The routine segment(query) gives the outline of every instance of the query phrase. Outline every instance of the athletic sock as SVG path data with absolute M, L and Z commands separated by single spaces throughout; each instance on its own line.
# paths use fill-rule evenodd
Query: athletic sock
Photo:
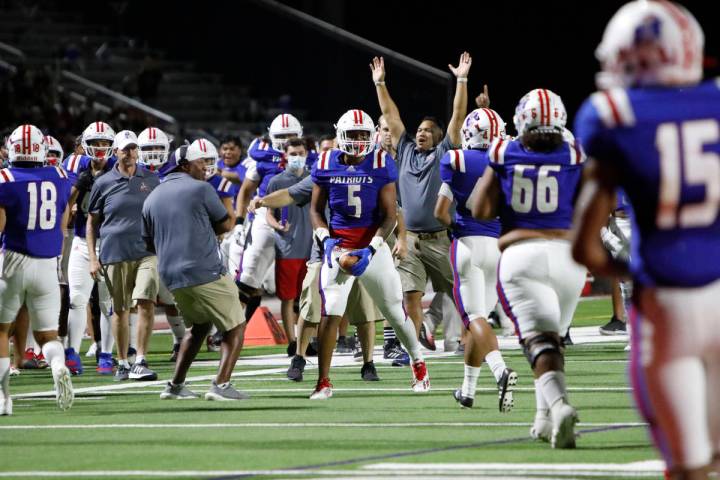
M 539 380 L 535 378 L 534 382 L 535 388 L 536 410 L 536 417 L 546 417 L 549 412 L 549 406 L 543 394 L 541 386 Z
M 45 343 L 42 347 L 42 352 L 46 360 L 50 366 L 54 369 L 65 364 L 65 359 L 64 350 L 62 344 L 57 340 L 53 340 Z
M 2 393 L 6 398 L 10 396 L 9 382 L 10 357 L 4 357 L 0 359 L 0 389 Z
M 119 365 L 129 369 L 130 367 L 129 363 L 127 359 L 118 359 L 118 363 Z
M 80 351 L 81 344 L 87 323 L 87 310 L 85 304 L 81 307 L 77 308 L 71 308 L 68 317 L 68 339 L 67 346 L 78 352 Z
M 481 367 L 475 367 L 465 364 L 464 369 L 464 377 L 462 387 L 462 396 L 472 398 L 474 399 L 476 390 L 477 381 L 480 373 Z
M 550 408 L 552 410 L 561 405 L 567 398 L 564 373 L 560 371 L 550 371 L 545 373 L 536 380 L 541 390 L 547 404 Z
M 138 364 L 145 360 L 145 356 L 143 355 L 137 355 L 135 360 L 135 364 Z
M 129 313 L 129 347 L 137 349 L 137 336 L 138 313 Z
M 174 337 L 174 344 L 176 345 L 180 344 L 185 334 L 186 329 L 184 323 L 182 316 L 177 316 L 167 315 L 167 320 Z
M 100 329 L 101 331 L 101 352 L 111 354 L 113 349 L 114 343 L 114 338 L 112 333 L 111 322 L 111 318 L 103 313 L 101 313 Z
M 507 368 L 502 355 L 498 350 L 489 352 L 486 356 L 485 360 L 490 368 L 497 382 L 499 382 L 502 376 L 505 369 Z
M 387 327 L 383 327 L 383 332 L 384 344 L 387 345 L 391 343 L 396 339 L 396 335 L 394 330 L 392 327 L 388 326 Z

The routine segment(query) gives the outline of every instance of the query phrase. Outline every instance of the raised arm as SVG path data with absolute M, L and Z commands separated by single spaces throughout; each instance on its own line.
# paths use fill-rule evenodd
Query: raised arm
M 374 57 L 370 66 L 372 77 L 376 87 L 376 91 L 381 112 L 387 123 L 391 134 L 393 148 L 397 148 L 400 137 L 406 129 L 400 117 L 399 111 L 395 103 L 390 96 L 387 88 L 385 84 L 385 70 L 383 57 Z
M 460 130 L 464 119 L 467 114 L 467 87 L 468 75 L 472 61 L 469 52 L 463 52 L 460 57 L 458 66 L 455 67 L 449 64 L 448 66 L 457 79 L 456 88 L 453 104 L 453 111 L 452 116 L 448 124 L 447 134 L 451 142 L 455 146 L 460 145 L 462 140 Z

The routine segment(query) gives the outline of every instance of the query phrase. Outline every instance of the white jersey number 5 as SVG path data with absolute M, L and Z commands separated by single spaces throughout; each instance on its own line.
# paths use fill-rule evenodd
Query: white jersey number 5
M 360 192 L 361 186 L 359 185 L 348 185 L 348 206 L 354 207 L 355 211 L 351 216 L 356 218 L 360 218 L 362 213 L 362 205 L 361 198 L 355 195 Z
M 39 193 L 37 183 L 28 183 L 29 204 L 29 208 L 27 230 L 35 230 L 39 224 L 40 230 L 49 230 L 54 228 L 56 223 L 57 209 L 56 207 L 57 193 L 55 185 L 51 182 L 43 181 L 40 185 Z

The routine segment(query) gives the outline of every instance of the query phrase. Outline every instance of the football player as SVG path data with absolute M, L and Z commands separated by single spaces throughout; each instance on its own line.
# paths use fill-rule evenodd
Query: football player
M 575 199 L 581 179 L 584 156 L 578 144 L 566 141 L 563 135 L 567 116 L 561 97 L 546 89 L 536 89 L 523 96 L 516 108 L 513 120 L 518 134 L 518 139 L 496 138 L 488 149 L 489 166 L 475 187 L 471 208 L 474 218 L 492 220 L 499 214 L 503 230 L 497 245 L 502 252 L 498 266 L 498 295 L 507 314 L 514 323 L 526 356 L 535 375 L 536 415 L 530 436 L 551 442 L 552 448 L 575 448 L 574 426 L 577 421 L 577 411 L 569 404 L 565 383 L 563 338 L 568 330 L 586 278 L 586 271 L 571 258 L 569 235 Z
M 695 17 L 682 6 L 666 1 L 634 1 L 622 6 L 608 24 L 596 53 L 602 69 L 597 78 L 600 91 L 590 96 L 576 116 L 575 132 L 594 161 L 589 171 L 591 178 L 581 196 L 583 208 L 578 216 L 574 253 L 576 258 L 601 275 L 626 275 L 627 264 L 609 254 L 597 236 L 613 207 L 616 187 L 621 187 L 631 202 L 633 234 L 629 270 L 634 282 L 634 311 L 631 315 L 631 379 L 638 408 L 650 426 L 652 437 L 668 468 L 667 478 L 686 479 L 707 478 L 712 460 L 717 473 L 720 460 L 720 261 L 720 86 L 716 80 L 702 82 L 704 34 Z
M 473 405 L 478 377 L 483 360 L 487 362 L 498 386 L 500 412 L 509 412 L 513 407 L 513 389 L 517 382 L 517 372 L 507 367 L 499 350 L 497 339 L 486 318 L 497 302 L 496 284 L 497 274 L 497 265 L 500 255 L 497 244 L 501 226 L 497 219 L 482 221 L 474 219 L 468 206 L 469 198 L 475 185 L 488 166 L 487 150 L 494 139 L 505 138 L 505 123 L 495 110 L 487 108 L 473 110 L 465 119 L 461 131 L 464 148 L 450 151 L 443 156 L 440 163 L 440 176 L 443 181 L 435 208 L 435 217 L 451 230 L 450 260 L 454 278 L 453 297 L 463 323 L 470 334 L 465 347 L 465 372 L 462 387 L 454 392 L 454 397 L 461 406 L 469 408 Z M 453 203 L 457 206 L 453 219 L 449 210 Z
M 46 157 L 45 164 L 48 166 L 60 166 L 62 161 L 63 161 L 64 155 L 63 149 L 60 143 L 52 136 L 49 135 L 45 137 L 48 147 L 48 151 Z
M 2 251 L 0 255 L 0 415 L 12 415 L 12 402 L 9 390 L 9 370 L 10 366 L 8 332 L 23 303 L 27 306 L 34 334 L 52 370 L 58 406 L 65 411 L 73 404 L 74 396 L 69 370 L 65 365 L 64 349 L 56 334 L 60 309 L 60 290 L 57 276 L 58 258 L 62 251 L 63 229 L 67 223 L 70 183 L 64 170 L 59 167 L 44 166 L 47 148 L 43 133 L 34 125 L 21 125 L 11 133 L 7 143 L 10 167 L 0 170 L 0 231 L 2 235 Z
M 65 353 L 68 367 L 73 374 L 83 374 L 83 369 L 79 352 L 87 321 L 87 307 L 93 287 L 94 281 L 89 272 L 89 257 L 86 239 L 86 226 L 89 195 L 96 178 L 110 170 L 115 163 L 115 158 L 112 154 L 112 146 L 115 135 L 114 130 L 106 123 L 98 121 L 88 125 L 82 134 L 81 142 L 85 155 L 73 154 L 64 159 L 63 166 L 72 185 L 70 200 L 70 205 L 76 205 L 74 220 L 74 235 L 68 261 L 69 307 L 68 320 L 68 347 Z M 114 340 L 110 323 L 111 314 L 110 297 L 101 278 L 99 287 L 101 310 L 100 328 L 101 332 L 101 344 L 96 371 L 102 375 L 111 375 L 113 370 L 112 351 Z
M 382 314 L 391 324 L 412 358 L 413 383 L 411 388 L 416 392 L 429 392 L 430 382 L 413 323 L 406 315 L 402 306 L 402 288 L 399 275 L 394 266 L 391 252 L 385 241 L 395 228 L 397 212 L 395 183 L 397 175 L 392 159 L 381 149 L 375 149 L 373 139 L 375 128 L 371 118 L 361 110 L 349 110 L 339 120 L 336 126 L 339 149 L 322 153 L 311 173 L 314 184 L 311 204 L 311 216 L 315 237 L 323 244 L 324 259 L 320 276 L 321 294 L 328 319 L 321 333 L 319 359 L 319 379 L 310 399 L 326 399 L 332 396 L 332 386 L 329 379 L 329 370 L 339 324 L 346 307 L 349 293 L 356 279 L 364 286 Z M 340 268 L 341 256 L 344 263 L 357 259 L 348 270 Z M 325 215 L 326 204 L 330 210 L 329 219 Z

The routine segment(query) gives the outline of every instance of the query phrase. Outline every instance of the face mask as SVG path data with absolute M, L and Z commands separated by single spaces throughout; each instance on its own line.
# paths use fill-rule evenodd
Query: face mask
M 294 172 L 298 172 L 302 171 L 305 167 L 306 163 L 306 157 L 302 156 L 288 156 L 287 161 L 287 169 Z

